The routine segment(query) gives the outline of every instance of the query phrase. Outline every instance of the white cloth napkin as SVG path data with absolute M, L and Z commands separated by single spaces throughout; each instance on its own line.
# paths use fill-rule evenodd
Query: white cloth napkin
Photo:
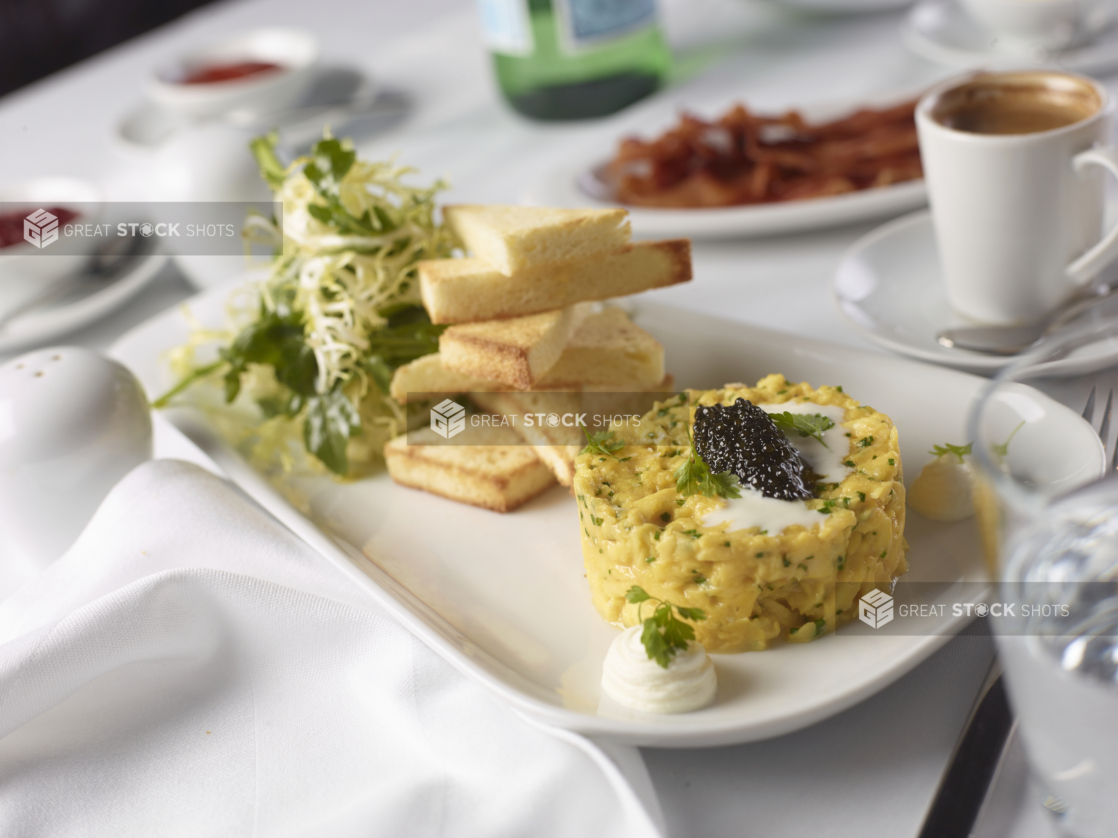
M 595 745 L 573 734 L 537 728 L 456 671 L 379 611 L 358 589 L 227 483 L 191 464 L 159 459 L 138 468 L 115 488 L 71 550 L 0 603 L 0 836 L 317 836 L 646 836 L 662 834 L 662 816 L 652 798 L 647 774 L 635 749 Z

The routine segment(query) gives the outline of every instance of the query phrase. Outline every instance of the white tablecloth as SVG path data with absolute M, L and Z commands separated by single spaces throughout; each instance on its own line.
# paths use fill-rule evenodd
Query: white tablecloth
M 333 836 L 556 836 L 602 834 L 643 838 L 660 834 L 655 797 L 648 812 L 632 790 L 650 787 L 634 748 L 603 749 L 577 736 L 537 728 L 456 671 L 369 603 L 357 588 L 226 482 L 192 464 L 159 459 L 138 468 L 116 487 L 73 548 L 0 603 L 0 836 Z

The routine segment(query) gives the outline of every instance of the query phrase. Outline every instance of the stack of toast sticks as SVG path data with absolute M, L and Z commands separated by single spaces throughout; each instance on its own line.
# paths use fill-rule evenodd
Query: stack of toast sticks
M 473 416 L 467 433 L 446 442 L 428 427 L 391 441 L 384 450 L 389 472 L 398 483 L 497 511 L 510 511 L 557 482 L 570 487 L 576 455 L 585 443 L 583 428 L 524 421 L 525 415 L 617 411 L 640 414 L 652 404 L 652 394 L 671 391 L 672 379 L 665 372 L 663 347 L 620 309 L 600 302 L 691 280 L 690 242 L 685 239 L 632 243 L 625 209 L 559 209 L 513 206 L 445 206 L 443 219 L 470 256 L 421 262 L 418 272 L 423 303 L 434 324 L 450 324 L 440 337 L 439 351 L 399 368 L 391 383 L 391 396 L 401 404 L 464 395 L 490 417 L 483 423 Z M 586 404 L 595 397 L 607 403 Z

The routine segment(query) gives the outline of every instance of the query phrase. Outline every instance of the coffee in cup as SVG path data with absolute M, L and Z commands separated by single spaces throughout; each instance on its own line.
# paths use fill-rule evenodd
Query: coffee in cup
M 958 101 L 944 101 L 932 116 L 941 124 L 958 131 L 987 135 L 1009 135 L 1039 133 L 1065 127 L 1087 119 L 1097 111 L 1101 104 L 1097 97 L 1077 95 L 1077 91 L 1055 91 L 1030 87 L 988 90 L 981 87 L 968 87 L 959 92 Z
M 926 94 L 917 106 L 916 115 L 922 158 L 949 303 L 959 315 L 979 323 L 1006 324 L 1035 321 L 1059 305 L 1118 255 L 1118 227 L 1102 236 L 1104 197 L 1103 168 L 1118 177 L 1118 150 L 1103 145 L 1107 142 L 1111 109 L 1106 90 L 1088 78 L 1052 70 L 981 75 L 948 83 Z

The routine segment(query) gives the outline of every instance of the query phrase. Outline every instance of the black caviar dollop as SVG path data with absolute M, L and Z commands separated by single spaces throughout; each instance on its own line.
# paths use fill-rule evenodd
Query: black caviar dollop
M 696 410 L 693 436 L 695 449 L 713 474 L 729 471 L 734 473 L 742 484 L 751 486 L 766 496 L 783 500 L 801 500 L 814 497 L 805 480 L 805 467 L 797 451 L 764 410 L 747 400 L 738 398 L 734 405 L 699 406 Z

